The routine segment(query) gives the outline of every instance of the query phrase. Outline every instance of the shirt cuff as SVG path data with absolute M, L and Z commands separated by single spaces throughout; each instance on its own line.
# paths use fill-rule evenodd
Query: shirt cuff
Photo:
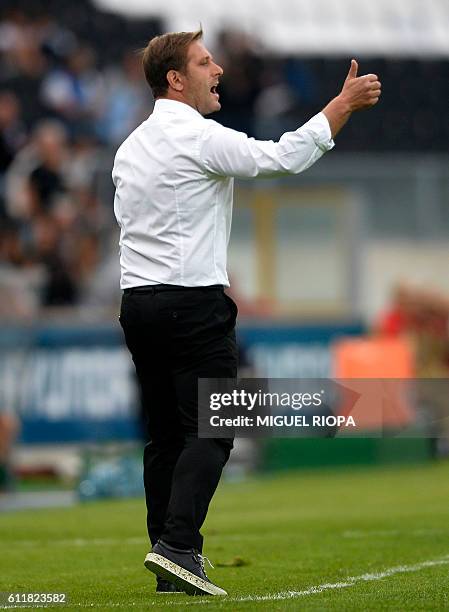
M 327 118 L 323 112 L 320 112 L 309 120 L 306 124 L 306 126 L 312 135 L 315 143 L 321 150 L 325 152 L 331 150 L 335 145 L 333 140 L 329 123 Z

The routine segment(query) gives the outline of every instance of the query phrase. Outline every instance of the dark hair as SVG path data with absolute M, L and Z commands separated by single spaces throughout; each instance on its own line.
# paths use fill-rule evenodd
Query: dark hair
M 176 70 L 181 72 L 185 72 L 187 61 L 187 51 L 190 44 L 202 38 L 203 34 L 202 29 L 194 32 L 182 32 L 168 33 L 152 38 L 146 47 L 143 51 L 143 56 L 142 60 L 145 77 L 152 90 L 154 98 L 157 98 L 166 95 L 168 89 L 167 72 L 171 70 Z

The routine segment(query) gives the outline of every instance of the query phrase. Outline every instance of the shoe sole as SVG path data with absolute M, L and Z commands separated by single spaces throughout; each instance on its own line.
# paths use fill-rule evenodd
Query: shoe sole
M 215 585 L 202 579 L 184 568 L 162 556 L 155 553 L 150 553 L 146 556 L 144 564 L 147 569 L 163 579 L 173 582 L 178 587 L 190 595 L 204 595 L 223 596 L 228 595 L 226 591 Z

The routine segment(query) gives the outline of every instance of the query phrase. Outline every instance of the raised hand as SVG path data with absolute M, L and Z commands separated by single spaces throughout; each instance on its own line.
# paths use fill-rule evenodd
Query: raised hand
M 381 84 L 376 74 L 368 74 L 363 76 L 357 77 L 358 67 L 357 61 L 353 59 L 347 76 L 342 89 L 340 96 L 348 105 L 351 112 L 368 108 L 374 106 L 379 100 L 381 93 Z
M 335 98 L 322 110 L 327 118 L 330 126 L 332 137 L 336 136 L 348 120 L 352 112 L 372 107 L 378 102 L 381 94 L 381 84 L 376 74 L 370 74 L 358 77 L 358 64 L 356 60 L 352 59 L 350 68 L 344 83 L 341 93 Z

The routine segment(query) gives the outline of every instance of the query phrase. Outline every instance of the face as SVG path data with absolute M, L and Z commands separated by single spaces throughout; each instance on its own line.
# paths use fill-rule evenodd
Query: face
M 220 110 L 219 95 L 216 89 L 220 78 L 223 73 L 223 69 L 217 64 L 213 60 L 212 56 L 200 41 L 195 41 L 190 45 L 188 50 L 186 72 L 185 74 L 180 75 L 183 87 L 182 92 L 185 102 L 194 108 L 202 115 L 206 115 Z

